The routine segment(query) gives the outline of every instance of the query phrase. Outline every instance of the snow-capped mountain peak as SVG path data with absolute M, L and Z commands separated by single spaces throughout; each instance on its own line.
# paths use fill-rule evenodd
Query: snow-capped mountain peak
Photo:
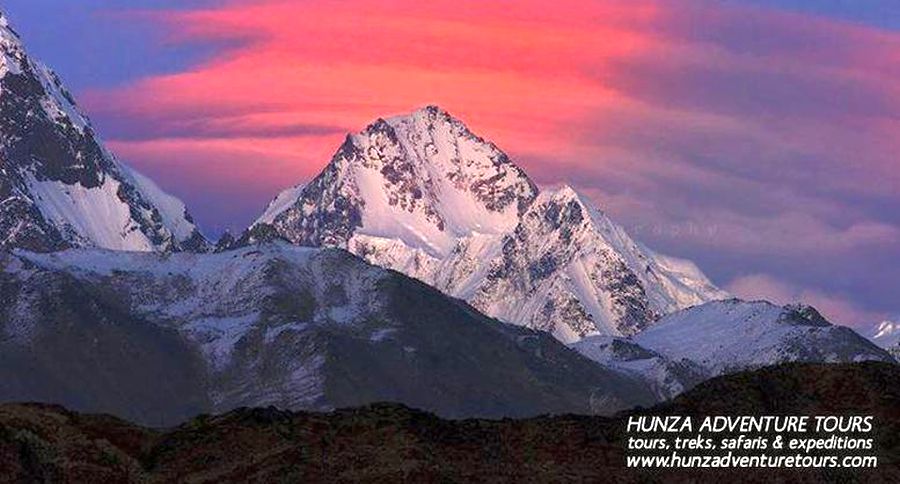
M 499 233 L 514 226 L 518 217 L 536 195 L 537 189 L 530 179 L 495 146 L 472 134 L 464 124 L 437 107 L 429 106 L 409 115 L 377 120 L 360 133 L 349 135 L 323 172 L 302 189 L 292 188 L 275 199 L 265 214 L 253 225 L 272 224 L 287 239 L 303 245 L 346 245 L 354 235 L 378 239 L 399 240 L 434 257 L 446 257 L 453 249 L 458 239 L 477 233 Z M 283 203 L 290 197 L 294 198 L 294 204 Z
M 19 35 L 9 24 L 6 16 L 0 11 L 0 70 L 0 79 L 9 74 L 20 76 L 30 71 L 34 72 L 45 94 L 41 100 L 41 106 L 46 115 L 64 123 L 69 123 L 77 132 L 82 132 L 90 126 L 90 122 L 80 110 L 72 95 L 65 87 L 59 77 L 52 69 L 41 63 L 30 59 Z
M 0 248 L 21 247 L 42 251 L 73 247 L 94 247 L 135 251 L 196 249 L 207 245 L 181 202 L 160 190 L 153 182 L 119 163 L 96 136 L 89 120 L 79 109 L 73 97 L 53 71 L 29 56 L 18 35 L 0 12 L 0 192 Z
M 286 190 L 272 202 L 262 217 L 240 238 L 239 245 L 279 237 L 300 245 L 343 247 L 375 264 L 401 271 L 469 302 L 487 314 L 506 321 L 546 330 L 567 343 L 592 334 L 631 335 L 667 312 L 727 296 L 711 284 L 691 263 L 661 256 L 634 242 L 626 232 L 569 185 L 541 191 L 501 149 L 471 132 L 464 123 L 436 106 L 429 106 L 405 115 L 379 119 L 359 133 L 349 135 L 321 174 L 307 184 Z

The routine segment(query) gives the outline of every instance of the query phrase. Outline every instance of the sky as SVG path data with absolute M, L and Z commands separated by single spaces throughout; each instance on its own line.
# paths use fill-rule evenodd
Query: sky
M 31 52 L 59 71 L 114 153 L 184 200 L 208 236 L 243 229 L 279 190 L 310 179 L 327 163 L 347 132 L 358 131 L 375 119 L 436 103 L 467 123 L 472 130 L 499 145 L 541 185 L 572 184 L 628 229 L 635 238 L 660 251 L 694 260 L 717 284 L 744 298 L 811 302 L 837 323 L 861 326 L 900 316 L 900 3 L 895 0 L 557 0 L 476 1 L 248 0 L 215 1 L 173 0 L 0 0 Z

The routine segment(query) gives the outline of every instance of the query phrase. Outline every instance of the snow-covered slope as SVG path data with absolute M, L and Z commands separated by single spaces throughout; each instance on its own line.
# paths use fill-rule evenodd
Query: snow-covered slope
M 531 415 L 549 412 L 611 412 L 656 401 L 656 396 L 639 376 L 590 362 L 545 333 L 489 320 L 466 304 L 404 275 L 373 266 L 343 250 L 303 248 L 280 242 L 215 253 L 143 253 L 80 249 L 38 254 L 18 250 L 0 257 L 0 400 L 54 401 L 93 411 L 147 411 L 131 417 L 156 425 L 180 420 L 192 413 L 226 410 L 241 406 L 276 406 L 295 409 L 323 409 L 392 400 L 454 417 Z M 150 401 L 165 416 L 163 420 L 147 408 Z
M 293 188 L 276 197 L 263 216 L 241 237 L 241 244 L 281 237 L 299 245 L 343 247 L 377 265 L 395 269 L 469 302 L 485 313 L 508 322 L 549 331 L 562 341 L 571 342 L 591 334 L 631 335 L 665 313 L 725 296 L 691 263 L 658 255 L 630 239 L 626 233 L 569 187 L 542 192 L 499 148 L 470 132 L 463 123 L 433 105 L 408 115 L 380 120 L 347 139 L 321 174 L 308 184 Z
M 883 321 L 873 328 L 867 336 L 878 346 L 887 350 L 896 357 L 900 358 L 900 323 L 889 321 Z
M 658 255 L 635 242 L 618 226 L 569 186 L 553 191 L 544 191 L 532 204 L 513 231 L 503 236 L 491 254 L 480 253 L 477 259 L 489 261 L 487 273 L 473 286 L 478 288 L 468 294 L 450 285 L 451 292 L 470 299 L 474 305 L 488 314 L 551 332 L 564 342 L 571 342 L 592 334 L 613 335 L 628 335 L 636 333 L 664 314 L 728 295 L 714 287 L 692 263 Z
M 630 339 L 597 335 L 585 338 L 571 345 L 571 347 L 586 357 L 605 366 L 633 374 L 647 380 L 661 400 L 667 400 L 690 389 L 710 376 L 705 368 L 687 359 L 676 360 L 640 346 Z
M 871 360 L 893 362 L 893 358 L 886 352 L 848 328 L 832 325 L 813 308 L 806 306 L 778 306 L 764 301 L 748 302 L 732 299 L 708 303 L 671 314 L 663 318 L 657 323 L 634 336 L 633 341 L 643 347 L 675 360 L 689 360 L 707 369 L 710 375 L 717 375 L 786 362 L 800 361 L 819 362 L 850 362 Z
M 149 180 L 120 164 L 95 135 L 90 122 L 78 107 L 55 73 L 29 56 L 17 34 L 0 13 L 0 160 L 0 248 L 23 247 L 35 250 L 54 250 L 69 247 L 94 247 L 136 251 L 195 249 L 206 244 L 180 201 L 163 192 Z

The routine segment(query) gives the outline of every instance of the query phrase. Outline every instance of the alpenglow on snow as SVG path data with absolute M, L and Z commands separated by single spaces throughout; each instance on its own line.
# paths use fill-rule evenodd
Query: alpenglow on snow
M 404 116 L 378 120 L 359 133 L 349 135 L 325 169 L 309 183 L 289 189 L 277 197 L 262 216 L 242 237 L 243 244 L 278 236 L 300 245 L 342 247 L 372 263 L 416 277 L 498 319 L 553 333 L 561 341 L 572 342 L 593 334 L 632 335 L 671 311 L 726 297 L 690 262 L 660 255 L 632 240 L 625 231 L 570 187 L 542 191 L 496 146 L 472 133 L 463 123 L 437 107 L 430 106 Z

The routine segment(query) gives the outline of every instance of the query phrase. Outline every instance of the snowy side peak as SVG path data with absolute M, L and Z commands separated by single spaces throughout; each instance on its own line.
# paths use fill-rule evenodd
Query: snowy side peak
M 33 78 L 40 82 L 43 93 L 41 101 L 41 106 L 46 115 L 61 123 L 68 124 L 80 132 L 90 125 L 86 117 L 78 108 L 73 96 L 64 86 L 58 75 L 51 69 L 42 63 L 29 57 L 25 47 L 19 35 L 9 24 L 5 15 L 0 11 L 0 79 L 8 74 L 19 76 L 31 74 Z
M 812 307 L 795 305 L 782 307 L 763 301 L 747 302 L 735 299 L 709 303 L 679 311 L 662 318 L 659 323 L 635 335 L 634 342 L 674 359 L 688 359 L 704 366 L 714 375 L 746 370 L 774 364 L 796 361 L 830 362 L 877 361 L 894 362 L 893 357 L 848 328 L 831 324 Z
M 0 185 L 0 249 L 20 247 L 40 251 L 47 251 L 73 247 L 93 247 L 132 251 L 179 250 L 204 249 L 206 243 L 180 201 L 163 192 L 149 180 L 119 163 L 96 136 L 90 123 L 56 73 L 28 55 L 18 35 L 0 14 Z
M 0 11 L 0 77 L 5 76 L 8 72 L 19 73 L 22 71 L 23 63 L 25 55 L 19 36 L 9 25 L 6 16 Z
M 700 381 L 719 375 L 788 362 L 820 362 L 841 363 L 867 361 L 893 362 L 892 356 L 848 328 L 832 325 L 814 307 L 802 305 L 779 306 L 765 301 L 744 301 L 734 298 L 708 303 L 673 313 L 664 317 L 656 324 L 628 339 L 593 336 L 574 343 L 571 347 L 591 359 L 608 366 L 617 367 L 642 375 L 654 384 L 662 396 L 671 398 Z M 890 325 L 883 325 L 882 329 L 891 331 Z

